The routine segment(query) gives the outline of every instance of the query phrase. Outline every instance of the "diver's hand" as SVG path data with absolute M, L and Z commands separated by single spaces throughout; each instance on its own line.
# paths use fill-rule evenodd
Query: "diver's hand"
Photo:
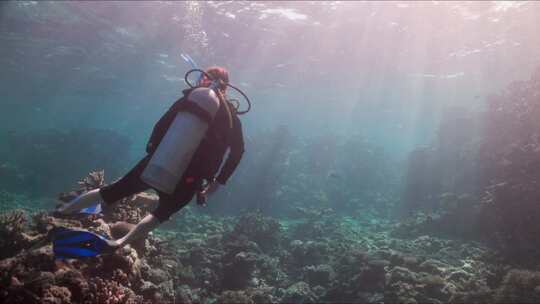
M 219 181 L 218 183 L 215 179 L 209 183 L 201 192 L 203 194 L 209 196 L 207 195 L 211 195 L 214 193 L 218 190 L 220 186 Z
M 218 183 L 215 179 L 209 183 L 204 189 L 198 192 L 197 193 L 197 204 L 201 206 L 206 206 L 208 201 L 208 196 L 213 194 L 214 193 L 218 190 L 220 186 L 219 181 Z

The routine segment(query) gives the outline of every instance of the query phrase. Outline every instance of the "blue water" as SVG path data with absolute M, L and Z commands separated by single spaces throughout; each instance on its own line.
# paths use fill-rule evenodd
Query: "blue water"
M 88 153 L 88 146 L 112 157 L 104 165 L 110 180 L 120 177 L 143 155 L 145 144 L 154 123 L 186 87 L 182 76 L 191 67 L 179 57 L 182 52 L 190 54 L 201 66 L 222 65 L 230 70 L 232 83 L 242 88 L 253 100 L 253 111 L 242 117 L 247 144 L 246 158 L 231 181 L 231 188 L 239 187 L 246 176 L 266 174 L 257 169 L 265 160 L 256 158 L 257 143 L 279 128 L 285 128 L 291 138 L 285 152 L 296 162 L 324 148 L 316 145 L 328 139 L 331 151 L 320 160 L 329 164 L 315 175 L 325 176 L 334 171 L 343 173 L 356 156 L 339 147 L 354 137 L 369 144 L 400 177 L 403 173 L 409 153 L 416 148 L 432 144 L 441 118 L 448 108 L 460 107 L 466 111 L 482 110 L 487 95 L 502 91 L 511 81 L 527 79 L 540 61 L 539 40 L 536 34 L 538 3 L 488 2 L 321 2 L 73 2 L 2 2 L 0 20 L 0 91 L 3 109 L 0 114 L 0 129 L 4 138 L 16 131 L 19 141 L 2 141 L 2 145 L 32 145 L 32 134 L 45 130 L 60 132 L 97 129 L 112 132 L 125 140 L 121 148 L 107 145 L 97 138 L 69 142 L 70 148 L 45 153 L 42 159 L 38 148 L 31 157 L 50 164 L 42 167 L 13 155 L 13 147 L 2 147 L 2 162 L 57 181 L 49 187 L 34 186 L 24 189 L 24 179 L 16 186 L 5 190 L 49 197 L 72 186 L 73 182 L 94 168 L 87 164 L 95 156 Z M 79 168 L 59 169 L 56 177 L 44 169 L 62 166 L 64 157 L 80 159 Z M 371 176 L 373 172 L 357 172 L 357 178 Z M 281 184 L 287 184 L 294 176 L 287 175 Z M 27 140 L 22 143 L 19 138 L 26 132 Z M 294 163 L 289 165 L 291 173 L 295 171 Z M 5 172 L 3 179 L 14 178 Z
M 170 303 L 447 303 L 509 303 L 540 302 L 538 290 L 540 167 L 540 34 L 540 2 L 496 1 L 380 1 L 173 1 L 0 1 L 0 248 L 0 302 L 13 303 L 51 302 Z M 192 203 L 154 230 L 152 234 L 111 255 L 75 263 L 54 263 L 50 239 L 53 228 L 76 225 L 117 239 L 149 213 L 133 202 L 148 201 L 139 197 L 126 200 L 99 215 L 74 215 L 69 222 L 41 211 L 53 211 L 60 197 L 70 198 L 90 171 L 105 170 L 105 184 L 120 178 L 142 158 L 154 124 L 187 88 L 183 75 L 193 67 L 180 56 L 188 53 L 201 67 L 222 66 L 229 70 L 231 83 L 244 91 L 252 100 L 252 111 L 241 117 L 246 151 L 233 177 L 210 198 L 206 209 Z

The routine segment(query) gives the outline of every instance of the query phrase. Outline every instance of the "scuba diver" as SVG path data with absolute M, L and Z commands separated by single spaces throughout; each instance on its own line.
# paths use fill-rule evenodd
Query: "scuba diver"
M 221 67 L 211 67 L 204 71 L 197 69 L 190 70 L 185 77 L 186 81 L 190 88 L 183 91 L 183 96 L 171 106 L 155 125 L 146 148 L 147 155 L 130 171 L 119 180 L 109 185 L 83 193 L 56 210 L 59 214 L 71 214 L 90 207 L 100 200 L 105 208 L 124 198 L 149 189 L 154 189 L 159 197 L 159 203 L 155 210 L 145 217 L 126 234 L 119 239 L 111 240 L 88 231 L 61 229 L 53 238 L 54 255 L 66 258 L 75 258 L 83 256 L 95 256 L 105 252 L 111 252 L 128 244 L 134 240 L 142 238 L 189 203 L 196 194 L 198 204 L 205 205 L 208 197 L 225 184 L 237 167 L 244 152 L 244 142 L 241 122 L 238 116 L 249 111 L 251 104 L 246 95 L 237 88 L 229 84 L 229 75 L 226 69 Z M 243 95 L 249 106 L 246 111 L 239 111 L 238 101 L 226 97 L 227 87 L 231 87 Z M 196 86 L 192 86 L 188 80 L 188 74 L 194 71 L 199 71 L 201 75 Z M 228 149 L 229 154 L 221 167 Z M 82 253 L 81 249 L 94 251 Z

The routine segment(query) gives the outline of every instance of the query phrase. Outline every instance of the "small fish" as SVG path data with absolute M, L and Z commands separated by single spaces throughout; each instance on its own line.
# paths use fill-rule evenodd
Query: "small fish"
M 342 176 L 338 173 L 335 171 L 330 171 L 327 176 L 327 178 L 340 179 L 342 179 Z

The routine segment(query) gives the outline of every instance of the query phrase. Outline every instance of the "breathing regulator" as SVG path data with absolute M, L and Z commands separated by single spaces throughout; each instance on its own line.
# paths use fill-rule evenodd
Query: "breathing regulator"
M 219 80 L 214 78 L 203 70 L 199 68 L 195 62 L 189 55 L 185 54 L 181 54 L 181 57 L 187 62 L 191 64 L 193 68 L 185 73 L 184 79 L 186 83 L 190 88 L 194 88 L 199 87 L 204 76 L 212 81 L 211 88 L 216 88 L 221 85 L 225 85 L 230 88 L 236 91 L 246 100 L 247 106 L 246 110 L 240 110 L 240 100 L 233 98 L 225 97 L 228 103 L 235 107 L 237 115 L 241 115 L 245 114 L 249 112 L 251 108 L 251 102 L 247 95 L 243 91 L 236 87 L 228 83 L 224 83 Z M 201 73 L 200 75 L 193 85 L 189 80 L 189 76 L 195 72 Z

